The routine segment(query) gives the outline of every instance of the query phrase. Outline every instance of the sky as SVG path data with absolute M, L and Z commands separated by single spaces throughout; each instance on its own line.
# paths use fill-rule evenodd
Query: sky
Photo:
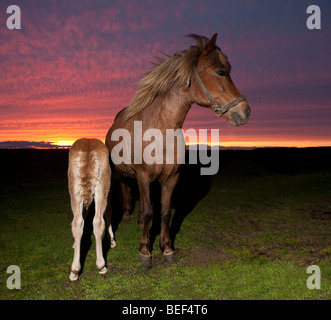
M 193 104 L 184 123 L 183 129 L 219 129 L 219 144 L 223 146 L 259 147 L 270 146 L 304 147 L 317 146 L 331 146 L 331 1 L 279 0 L 232 1 L 212 0 L 155 1 L 65 0 L 21 0 L 14 1 L 2 0 L 0 7 L 0 147 L 24 147 L 28 145 L 42 148 L 54 145 L 70 145 L 77 139 L 84 137 L 93 137 L 104 140 L 117 112 L 129 104 L 140 80 L 151 67 L 156 58 L 164 53 L 171 55 L 178 51 L 184 50 L 194 43 L 184 35 L 195 33 L 209 37 L 218 32 L 217 44 L 228 57 L 233 68 L 231 75 L 236 86 L 249 102 L 252 113 L 247 124 L 235 128 L 206 109 Z M 10 30 L 5 23 L 10 15 L 5 12 L 11 4 L 18 5 L 21 11 L 21 30 Z M 307 7 L 312 4 L 319 5 L 321 12 L 321 29 L 309 30 L 306 23 L 311 14 L 307 14 Z

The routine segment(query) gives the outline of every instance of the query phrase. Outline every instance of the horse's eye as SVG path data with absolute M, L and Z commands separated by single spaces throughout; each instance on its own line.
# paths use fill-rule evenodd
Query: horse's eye
M 216 71 L 217 74 L 221 76 L 226 76 L 227 72 L 226 74 L 226 71 L 222 70 L 220 71 Z

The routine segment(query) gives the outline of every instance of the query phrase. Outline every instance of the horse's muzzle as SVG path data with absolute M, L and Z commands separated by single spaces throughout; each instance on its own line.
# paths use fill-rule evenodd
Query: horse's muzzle
M 229 121 L 232 126 L 237 126 L 246 124 L 250 116 L 251 112 L 250 108 L 248 104 L 244 105 L 246 106 L 236 108 L 236 107 L 229 111 Z

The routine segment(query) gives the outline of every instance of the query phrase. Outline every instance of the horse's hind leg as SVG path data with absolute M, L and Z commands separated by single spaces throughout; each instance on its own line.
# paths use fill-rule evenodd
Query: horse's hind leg
M 99 274 L 104 274 L 108 271 L 105 265 L 105 261 L 103 256 L 102 245 L 102 237 L 105 227 L 105 223 L 104 218 L 103 216 L 107 206 L 107 198 L 103 196 L 103 192 L 96 192 L 95 197 L 95 215 L 93 221 L 93 231 L 95 236 L 96 244 L 96 265 L 99 270 Z
M 122 221 L 127 222 L 130 220 L 130 214 L 132 210 L 132 192 L 131 187 L 128 181 L 125 177 L 121 176 L 120 183 L 120 196 L 123 213 Z
M 72 232 L 74 239 L 74 257 L 71 268 L 71 273 L 69 277 L 70 281 L 74 281 L 78 279 L 78 274 L 81 268 L 80 259 L 80 248 L 81 240 L 83 232 L 84 225 L 84 221 L 82 213 L 83 211 L 83 200 L 78 198 L 74 196 L 71 196 L 71 207 L 73 212 L 74 218 L 72 222 Z
M 171 245 L 171 240 L 169 231 L 169 227 L 171 215 L 171 205 L 173 192 L 179 178 L 179 174 L 176 174 L 168 179 L 167 181 L 161 183 L 161 225 L 160 244 L 163 251 L 163 254 L 167 262 L 173 263 L 176 262 Z

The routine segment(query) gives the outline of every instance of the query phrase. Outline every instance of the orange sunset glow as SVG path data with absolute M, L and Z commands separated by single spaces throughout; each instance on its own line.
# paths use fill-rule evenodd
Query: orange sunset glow
M 124 2 L 120 1 L 98 2 L 83 1 L 15 1 L 21 10 L 21 30 L 11 30 L 6 27 L 7 16 L 4 4 L 0 9 L 0 148 L 13 147 L 57 148 L 70 146 L 76 140 L 83 137 L 95 137 L 104 141 L 107 132 L 119 110 L 128 106 L 141 78 L 150 69 L 155 58 L 163 53 L 171 55 L 192 45 L 191 41 L 183 36 L 192 32 L 210 37 L 215 31 L 219 33 L 218 44 L 228 57 L 233 69 L 231 76 L 239 91 L 246 96 L 252 110 L 251 118 L 246 125 L 236 128 L 230 127 L 227 122 L 213 115 L 209 110 L 193 105 L 187 116 L 183 129 L 219 129 L 219 137 L 209 137 L 207 144 L 228 147 L 304 147 L 331 146 L 331 107 L 329 95 L 331 86 L 331 25 L 325 18 L 322 30 L 308 30 L 305 22 L 307 18 L 305 4 L 300 2 L 278 3 L 267 1 L 261 3 L 249 2 L 197 1 L 167 2 L 159 1 Z M 331 3 L 323 2 L 321 12 L 331 12 Z

